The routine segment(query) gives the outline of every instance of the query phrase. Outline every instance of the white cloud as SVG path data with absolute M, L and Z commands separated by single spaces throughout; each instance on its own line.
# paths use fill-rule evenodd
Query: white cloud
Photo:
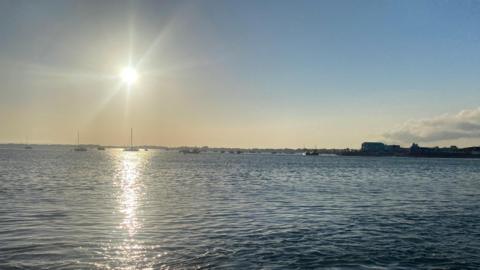
M 432 118 L 426 119 L 408 121 L 399 127 L 383 134 L 384 138 L 392 141 L 409 143 L 416 142 L 430 142 L 470 138 L 480 138 L 480 106 L 479 108 L 468 110 L 464 110 L 456 114 L 447 114 Z

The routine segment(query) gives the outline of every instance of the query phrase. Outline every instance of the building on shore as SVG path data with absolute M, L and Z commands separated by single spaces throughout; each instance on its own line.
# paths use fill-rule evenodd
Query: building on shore
M 360 150 L 346 150 L 340 153 L 340 155 L 351 156 L 398 156 L 421 157 L 457 158 L 480 158 L 480 147 L 476 147 L 458 148 L 457 146 L 443 147 L 421 147 L 417 144 L 413 143 L 410 148 L 403 148 L 399 145 L 389 145 L 379 142 L 364 142 L 361 146 Z
M 409 155 L 416 157 L 439 157 L 456 158 L 454 157 L 463 158 L 480 158 L 480 147 L 459 148 L 455 146 L 445 147 L 421 147 L 414 142 L 410 148 Z
M 366 142 L 362 143 L 360 151 L 350 151 L 354 154 L 362 155 L 381 156 L 400 155 L 404 154 L 408 152 L 408 149 L 404 148 L 403 148 L 399 145 L 388 145 L 381 142 Z

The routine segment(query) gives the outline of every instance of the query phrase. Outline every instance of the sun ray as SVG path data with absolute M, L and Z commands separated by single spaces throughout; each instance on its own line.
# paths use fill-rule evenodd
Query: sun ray
M 20 64 L 25 71 L 33 75 L 43 77 L 49 79 L 77 80 L 82 81 L 104 81 L 111 80 L 115 79 L 115 76 L 106 74 L 101 74 L 87 71 L 83 70 L 74 69 L 66 67 L 59 67 L 49 66 L 31 63 L 24 63 Z
M 170 34 L 175 23 L 175 18 L 174 20 L 167 23 L 166 25 L 155 38 L 151 44 L 138 59 L 135 64 L 136 68 L 141 68 L 148 58 L 150 58 L 153 53 L 158 51 L 161 47 L 168 36 Z

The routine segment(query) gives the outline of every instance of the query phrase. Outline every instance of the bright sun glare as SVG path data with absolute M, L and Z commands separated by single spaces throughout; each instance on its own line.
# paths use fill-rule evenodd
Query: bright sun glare
M 127 67 L 123 68 L 120 74 L 121 81 L 128 85 L 131 85 L 135 83 L 138 79 L 138 74 L 136 70 L 134 68 L 130 67 Z

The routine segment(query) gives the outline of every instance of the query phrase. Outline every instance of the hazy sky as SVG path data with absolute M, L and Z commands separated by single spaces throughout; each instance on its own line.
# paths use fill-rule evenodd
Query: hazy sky
M 408 145 L 413 141 L 428 145 L 480 145 L 480 1 L 277 1 L 95 1 L 38 1 L 0 0 L 0 142 L 23 142 L 27 139 L 33 143 L 73 143 L 76 139 L 76 130 L 80 130 L 82 143 L 110 144 L 127 144 L 131 126 L 138 144 L 257 147 L 358 147 L 362 141 L 377 140 Z M 130 63 L 141 73 L 138 82 L 129 90 L 118 79 L 119 71 Z

